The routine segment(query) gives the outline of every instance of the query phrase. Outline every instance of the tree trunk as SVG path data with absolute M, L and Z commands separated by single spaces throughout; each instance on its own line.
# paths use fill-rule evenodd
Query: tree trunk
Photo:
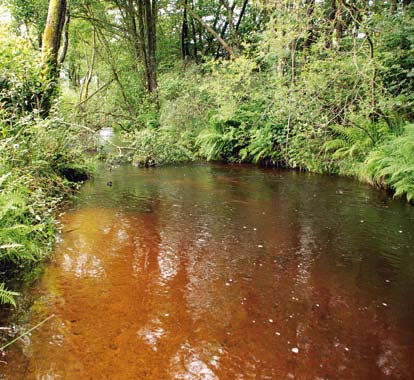
M 235 31 L 238 32 L 241 22 L 245 13 L 246 8 L 248 3 L 248 0 L 244 0 L 240 14 L 238 20 L 236 24 Z
M 49 4 L 47 20 L 43 36 L 42 45 L 42 58 L 45 69 L 47 81 L 49 82 L 41 100 L 40 108 L 40 113 L 42 117 L 47 117 L 50 111 L 53 97 L 54 97 L 57 85 L 58 71 L 58 56 L 60 47 L 62 31 L 65 23 L 66 7 L 66 0 L 50 0 Z
M 212 47 L 212 44 L 214 40 L 214 36 L 211 34 L 209 34 L 206 43 L 207 41 L 207 46 L 205 47 L 203 55 L 208 55 Z M 214 30 L 216 29 L 220 14 L 221 8 L 221 2 L 220 4 L 215 15 L 215 17 L 212 28 Z M 195 13 L 194 9 L 193 10 Z M 201 42 L 201 37 L 200 40 Z
M 188 11 L 201 25 L 217 39 L 230 56 L 234 56 L 234 52 L 232 49 L 227 43 L 218 33 L 202 20 L 202 18 L 195 13 L 192 9 L 187 6 L 186 7 Z
M 63 43 L 61 49 L 60 47 L 60 51 L 58 59 L 58 64 L 61 65 L 64 61 L 66 57 L 68 49 L 69 43 L 69 33 L 70 15 L 69 8 L 66 13 L 65 22 L 63 32 Z
M 190 56 L 189 41 L 189 29 L 187 13 L 187 9 L 184 5 L 183 14 L 183 19 L 181 35 L 181 41 L 182 57 L 184 60 L 188 57 Z M 188 0 L 185 0 L 185 5 L 187 6 L 188 4 Z
M 230 8 L 224 1 L 220 1 L 226 9 L 227 11 L 227 16 L 226 21 L 221 31 L 220 36 L 223 39 L 223 41 L 227 31 L 227 29 L 230 25 L 230 30 L 233 31 L 233 20 L 232 20 L 234 8 L 235 8 L 235 0 Z M 218 59 L 220 55 L 221 47 L 219 45 L 216 51 L 215 59 Z
M 65 23 L 66 7 L 66 0 L 50 0 L 49 5 L 47 20 L 43 36 L 42 48 L 43 56 L 43 62 L 49 65 L 50 74 L 56 77 L 57 73 L 58 54 L 60 46 L 62 31 Z
M 155 98 L 158 108 L 157 90 L 156 67 L 156 31 L 157 9 L 157 0 L 145 0 L 145 8 L 146 18 L 148 53 L 149 60 L 148 63 L 148 90 Z
M 198 59 L 198 48 L 197 33 L 195 25 L 194 19 L 192 16 L 191 21 L 191 22 L 193 37 L 193 43 L 194 45 L 193 49 L 194 53 L 194 58 L 196 61 L 197 63 Z M 192 2 L 192 8 L 194 11 L 194 2 Z
M 138 18 L 139 36 L 141 47 L 142 57 L 144 65 L 145 72 L 146 78 L 147 89 L 148 91 L 149 75 L 149 62 L 147 52 L 147 48 L 145 38 L 144 14 L 145 13 L 144 8 L 143 0 L 137 0 L 138 6 Z
M 91 82 L 92 79 L 96 56 L 96 33 L 95 26 L 93 26 L 93 43 L 91 57 L 89 65 L 88 73 L 85 75 L 80 92 L 80 102 L 81 102 L 87 98 L 88 98 L 89 94 L 89 86 Z M 88 62 L 88 54 L 87 50 L 85 54 L 86 56 L 86 61 Z
M 307 36 L 304 43 L 304 49 L 309 50 L 311 46 L 315 41 L 314 32 L 314 24 L 313 15 L 315 7 L 315 0 L 308 0 L 306 1 L 307 11 Z

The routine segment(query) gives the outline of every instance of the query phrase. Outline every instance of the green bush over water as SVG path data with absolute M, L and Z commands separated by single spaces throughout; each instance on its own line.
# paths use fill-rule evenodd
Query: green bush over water
M 129 158 L 135 166 L 144 166 L 146 167 L 166 164 L 174 162 L 181 162 L 190 161 L 194 158 L 191 152 L 182 144 L 190 138 L 182 136 L 174 130 L 165 128 L 159 129 L 154 129 L 149 128 L 127 135 L 126 141 L 133 150 Z

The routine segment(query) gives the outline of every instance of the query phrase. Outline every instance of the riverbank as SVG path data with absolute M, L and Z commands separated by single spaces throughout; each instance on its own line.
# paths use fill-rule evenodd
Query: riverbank
M 16 288 L 19 278 L 29 282 L 33 277 L 38 263 L 45 259 L 53 249 L 56 233 L 58 215 L 64 206 L 79 187 L 79 183 L 87 179 L 91 172 L 92 167 L 83 155 L 83 148 L 79 141 L 78 131 L 74 131 L 66 125 L 55 119 L 27 119 L 23 124 L 21 119 L 9 132 L 8 136 L 0 141 L 0 261 L 1 265 L 0 278 L 0 303 L 15 306 Z
M 363 156 L 354 157 L 347 154 L 341 155 L 330 150 L 333 140 L 318 143 L 314 141 L 300 147 L 300 151 L 294 152 L 285 149 L 279 145 L 273 146 L 277 140 L 272 140 L 265 153 L 259 159 L 246 154 L 246 150 L 251 148 L 252 142 L 251 137 L 229 139 L 222 131 L 209 136 L 204 128 L 198 135 L 190 134 L 185 131 L 181 134 L 176 130 L 169 128 L 149 128 L 133 132 L 121 133 L 123 144 L 127 147 L 124 151 L 121 147 L 109 154 L 103 152 L 103 157 L 111 162 L 130 162 L 135 166 L 150 167 L 197 161 L 218 161 L 226 163 L 248 163 L 263 167 L 283 168 L 313 173 L 349 177 L 377 188 L 387 190 L 391 196 L 403 199 L 413 205 L 414 197 L 414 125 L 406 125 L 402 130 L 401 134 L 389 137 L 368 150 Z M 303 158 L 298 162 L 291 157 L 295 154 L 299 155 Z M 270 135 L 269 139 L 276 138 Z

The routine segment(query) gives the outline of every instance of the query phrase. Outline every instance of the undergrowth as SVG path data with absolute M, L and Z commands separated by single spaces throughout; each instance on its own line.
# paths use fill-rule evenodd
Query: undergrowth
M 78 182 L 86 179 L 91 171 L 91 166 L 83 156 L 82 131 L 68 125 L 56 116 L 56 102 L 47 120 L 41 117 L 43 99 L 50 83 L 45 77 L 39 54 L 28 47 L 26 41 L 0 29 L 0 60 L 2 64 L 0 68 L 0 303 L 16 304 L 15 298 L 17 293 L 9 287 L 21 273 L 32 268 L 49 254 L 53 246 L 56 229 L 56 215 L 64 200 L 68 198 L 78 186 Z
M 393 190 L 396 197 L 405 196 L 410 203 L 414 200 L 414 125 L 411 124 L 406 126 L 402 135 L 388 141 L 371 151 L 364 163 L 360 175 L 362 179 L 366 179 L 367 181 L 380 187 L 390 188 Z

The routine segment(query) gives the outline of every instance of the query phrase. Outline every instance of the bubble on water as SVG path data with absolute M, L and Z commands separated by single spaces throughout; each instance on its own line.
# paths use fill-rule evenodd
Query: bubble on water
M 382 302 L 382 304 L 384 307 L 388 306 L 388 304 L 384 302 Z
M 271 319 L 267 320 L 271 323 L 273 323 L 273 319 Z

